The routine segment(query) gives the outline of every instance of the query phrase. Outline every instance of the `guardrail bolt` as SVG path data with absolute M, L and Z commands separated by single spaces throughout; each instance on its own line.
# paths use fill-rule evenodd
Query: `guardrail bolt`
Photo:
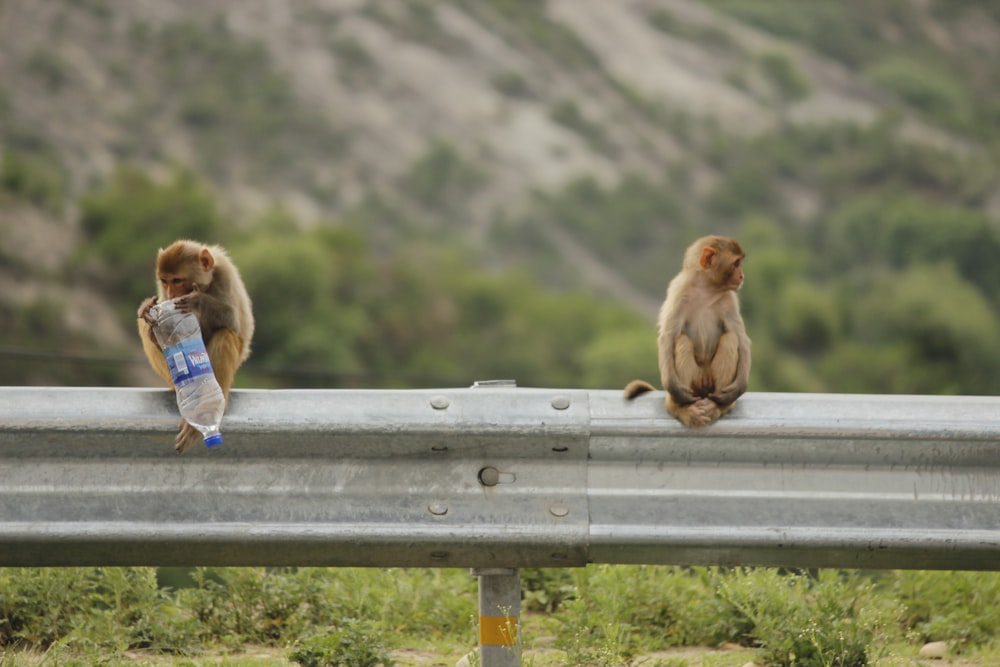
M 559 410 L 563 410 L 567 409 L 570 405 L 570 399 L 566 396 L 561 395 L 554 397 L 551 401 L 551 405 L 554 409 Z
M 561 503 L 556 503 L 551 505 L 549 509 L 550 512 L 553 516 L 561 518 L 567 516 L 570 510 L 567 506 Z
M 434 409 L 439 410 L 447 409 L 451 403 L 447 397 L 440 395 L 433 397 L 430 402 L 431 405 Z
M 488 487 L 496 486 L 500 480 L 500 474 L 498 470 L 490 465 L 481 469 L 478 474 L 478 478 L 481 484 Z
M 443 516 L 447 514 L 448 510 L 448 506 L 443 502 L 437 501 L 433 501 L 428 506 L 428 511 L 432 514 L 436 516 Z

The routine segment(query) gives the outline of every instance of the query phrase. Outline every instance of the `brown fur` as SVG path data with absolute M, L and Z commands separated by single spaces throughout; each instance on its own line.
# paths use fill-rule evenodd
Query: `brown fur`
M 187 240 L 179 240 L 158 252 L 156 266 L 157 296 L 146 299 L 139 307 L 137 324 L 144 351 L 153 369 L 169 386 L 173 384 L 161 349 L 154 336 L 148 310 L 160 300 L 175 299 L 179 309 L 194 311 L 198 316 L 203 338 L 217 380 L 227 400 L 237 370 L 249 356 L 255 324 L 250 300 L 238 270 L 221 246 L 210 246 Z M 200 439 L 198 431 L 182 420 L 175 444 L 177 451 L 182 452 Z
M 747 389 L 751 359 L 750 344 L 740 312 L 736 292 L 743 284 L 743 249 L 734 238 L 707 236 L 696 241 L 686 250 L 682 270 L 670 283 L 659 317 L 658 351 L 661 380 L 666 393 L 665 406 L 669 413 L 687 426 L 696 427 L 709 425 L 731 410 L 735 402 Z M 625 387 L 625 398 L 630 399 L 655 388 L 647 382 L 635 379 Z

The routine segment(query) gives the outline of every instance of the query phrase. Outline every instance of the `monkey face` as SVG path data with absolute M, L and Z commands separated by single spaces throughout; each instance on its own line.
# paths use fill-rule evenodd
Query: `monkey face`
M 195 290 L 195 283 L 178 274 L 164 273 L 159 274 L 159 281 L 168 299 L 172 299 L 189 294 Z
M 737 257 L 734 261 L 727 277 L 727 283 L 730 289 L 734 290 L 739 290 L 744 282 L 743 261 L 743 257 Z

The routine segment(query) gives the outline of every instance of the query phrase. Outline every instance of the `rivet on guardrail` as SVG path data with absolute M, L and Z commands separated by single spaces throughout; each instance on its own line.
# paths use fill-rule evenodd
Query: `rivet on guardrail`
M 564 517 L 568 515 L 570 510 L 567 506 L 561 503 L 555 503 L 550 506 L 549 510 L 552 515 L 556 517 Z
M 566 396 L 561 395 L 554 397 L 551 401 L 551 405 L 554 409 L 559 410 L 564 410 L 568 408 L 570 404 L 570 399 Z
M 430 552 L 430 558 L 434 561 L 443 561 L 447 560 L 449 556 L 448 552 L 440 551 Z
M 438 516 L 443 516 L 447 514 L 448 510 L 448 506 L 444 502 L 438 501 L 432 501 L 428 506 L 428 511 L 432 514 Z
M 439 395 L 433 397 L 430 402 L 431 405 L 434 409 L 439 410 L 447 409 L 449 407 L 450 403 L 449 399 L 443 395 Z
M 551 554 L 552 560 L 559 561 L 563 561 L 568 559 L 568 555 L 560 552 L 556 552 Z

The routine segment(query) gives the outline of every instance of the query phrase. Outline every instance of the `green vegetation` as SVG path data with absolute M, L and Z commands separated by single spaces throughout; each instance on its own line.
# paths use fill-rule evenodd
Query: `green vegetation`
M 42 295 L 34 300 L 16 303 L 0 303 L 0 348 L 17 350 L 17 354 L 0 354 L 0 381 L 5 384 L 71 386 L 79 385 L 102 386 L 120 385 L 125 381 L 121 359 L 125 353 L 118 349 L 109 349 L 90 335 L 66 330 L 62 320 L 67 305 L 60 299 Z M 7 263 L 0 256 L 0 269 L 7 268 Z
M 491 80 L 492 84 L 497 90 L 506 95 L 513 98 L 524 98 L 528 99 L 534 96 L 531 86 L 527 78 L 518 72 L 509 70 L 505 70 L 494 75 Z
M 448 213 L 459 209 L 462 202 L 466 200 L 486 183 L 486 178 L 480 166 L 468 160 L 451 144 L 442 140 L 431 141 L 424 154 L 420 156 L 403 176 L 400 182 L 401 189 L 426 210 L 434 211 L 446 219 Z
M 811 89 L 808 79 L 798 68 L 793 59 L 788 54 L 777 51 L 766 51 L 758 56 L 758 63 L 765 76 L 775 88 L 780 100 L 784 102 L 793 102 L 807 97 Z
M 587 119 L 574 101 L 565 99 L 560 101 L 550 110 L 550 117 L 555 122 L 578 134 L 593 151 L 610 157 L 614 157 L 614 147 L 606 135 L 603 128 L 598 124 Z
M 281 210 L 237 223 L 227 219 L 206 182 L 182 169 L 160 179 L 125 165 L 76 201 L 69 200 L 62 166 L 40 132 L 18 116 L 21 92 L 1 91 L 0 202 L 24 202 L 48 212 L 78 211 L 90 254 L 66 270 L 67 281 L 85 275 L 119 305 L 123 325 L 130 327 L 136 303 L 152 291 L 151 266 L 155 249 L 182 235 L 225 244 L 237 259 L 261 316 L 254 355 L 240 381 L 268 386 L 422 386 L 512 376 L 522 383 L 615 388 L 634 375 L 647 377 L 656 368 L 651 313 L 638 314 L 581 290 L 588 267 L 571 263 L 550 230 L 556 225 L 595 259 L 655 301 L 676 271 L 685 244 L 707 231 L 738 235 L 750 252 L 742 304 L 754 345 L 753 390 L 892 392 L 994 394 L 1000 390 L 1000 351 L 991 343 L 1000 332 L 1000 235 L 995 218 L 1000 109 L 991 93 L 1000 83 L 996 68 L 972 49 L 944 48 L 928 25 L 951 31 L 990 10 L 968 3 L 864 2 L 818 3 L 705 0 L 712 7 L 853 68 L 877 88 L 872 99 L 894 99 L 885 115 L 872 124 L 788 122 L 751 136 L 729 133 L 719 123 L 687 114 L 610 77 L 587 44 L 540 3 L 523 0 L 453 1 L 451 10 L 463 10 L 508 42 L 572 76 L 601 82 L 633 118 L 622 127 L 608 128 L 567 88 L 552 89 L 533 70 L 496 69 L 490 81 L 499 91 L 542 109 L 605 158 L 625 149 L 615 144 L 636 123 L 635 137 L 666 128 L 684 152 L 657 172 L 622 173 L 616 182 L 583 175 L 559 189 L 538 190 L 525 201 L 486 205 L 504 175 L 477 144 L 450 136 L 435 137 L 393 181 L 379 184 L 367 173 L 343 180 L 354 206 L 308 230 Z M 342 166 L 299 169 L 342 158 L 346 139 L 304 105 L 262 41 L 249 39 L 218 18 L 131 26 L 137 62 L 119 62 L 116 78 L 134 86 L 136 110 L 126 118 L 137 135 L 119 154 L 142 158 L 150 132 L 165 117 L 180 119 L 202 171 L 222 183 L 277 179 L 328 203 Z M 737 48 L 733 30 L 716 66 L 730 69 L 753 90 L 762 76 L 781 101 L 801 99 L 822 83 L 807 80 L 795 48 L 762 47 L 753 57 Z M 440 9 L 428 1 L 402 5 L 374 2 L 361 12 L 408 38 L 452 54 L 461 42 L 438 43 L 446 32 Z M 327 40 L 342 75 L 364 81 L 379 75 L 380 64 L 347 33 Z M 644 17 L 665 38 L 719 42 L 719 35 L 677 12 L 652 8 Z M 32 77 L 59 70 L 55 50 L 28 69 Z M 341 14 L 316 14 L 336 34 Z M 3 262 L 19 267 L 17 255 L 5 249 Z M 486 240 L 470 251 L 466 240 Z
M 683 246 L 695 238 L 696 232 L 688 225 L 689 213 L 679 188 L 670 183 L 661 183 L 637 176 L 626 176 L 615 188 L 604 187 L 592 178 L 581 178 L 571 183 L 560 193 L 536 195 L 535 209 L 521 225 L 558 224 L 571 231 L 575 238 L 580 238 L 599 257 L 617 268 L 634 284 L 653 294 L 662 294 L 670 277 L 679 269 Z
M 101 664 L 123 665 L 158 656 L 175 656 L 174 664 L 191 665 L 203 655 L 248 644 L 282 649 L 286 659 L 306 667 L 390 665 L 395 649 L 418 648 L 440 655 L 460 656 L 475 644 L 476 583 L 466 570 L 197 568 L 186 570 L 137 568 L 0 569 L 0 665 L 16 667 L 18 652 L 30 649 L 56 658 L 58 664 L 102 656 Z M 895 572 L 872 575 L 821 570 L 810 576 L 767 569 L 682 568 L 658 566 L 591 566 L 580 570 L 524 570 L 523 639 L 527 665 L 630 665 L 638 656 L 675 647 L 736 644 L 751 648 L 758 661 L 778 667 L 864 667 L 887 655 L 912 656 L 925 640 L 947 641 L 954 656 L 994 650 L 1000 619 L 994 603 L 1000 591 L 1000 575 L 987 573 Z M 554 638 L 556 651 L 535 658 L 536 643 L 544 634 Z
M 533 240 L 532 227 L 557 224 L 585 243 L 592 252 L 649 294 L 660 294 L 679 265 L 682 250 L 693 238 L 708 231 L 738 235 L 748 250 L 747 280 L 740 297 L 755 351 L 751 385 L 755 390 L 994 394 L 1000 392 L 1000 354 L 991 343 L 1000 335 L 1000 270 L 992 259 L 1000 254 L 1000 229 L 984 211 L 1000 171 L 997 164 L 982 155 L 956 153 L 900 140 L 900 122 L 888 117 L 867 129 L 852 125 L 790 126 L 746 140 L 707 130 L 701 140 L 720 177 L 703 208 L 691 205 L 687 172 L 678 164 L 660 181 L 628 175 L 615 187 L 602 186 L 592 179 L 579 179 L 558 193 L 539 193 L 529 213 L 508 223 L 509 231 L 501 240 L 541 265 L 555 250 Z
M 518 39 L 524 39 L 527 43 L 561 64 L 571 68 L 601 68 L 601 61 L 573 31 L 560 23 L 551 19 L 544 4 L 529 0 L 493 0 L 483 3 L 478 0 L 454 0 L 472 14 L 484 16 L 484 6 L 505 20 L 515 29 Z
M 92 243 L 90 247 L 112 270 L 105 287 L 114 295 L 125 320 L 132 322 L 139 301 L 155 292 L 156 285 L 154 270 L 156 251 L 179 238 L 214 238 L 220 233 L 222 225 L 212 195 L 205 184 L 186 171 L 177 169 L 168 180 L 162 183 L 154 181 L 149 175 L 134 169 L 123 168 L 117 172 L 103 188 L 83 198 L 80 204 L 82 229 Z
M 23 152 L 7 149 L 0 154 L 0 203 L 5 194 L 10 197 L 26 201 L 54 214 L 60 213 L 64 200 L 64 178 L 58 160 L 43 152 Z
M 655 7 L 649 10 L 646 18 L 652 26 L 666 34 L 711 44 L 721 49 L 738 53 L 742 51 L 738 43 L 725 29 L 708 25 L 690 25 L 665 8 Z
M 362 10 L 365 15 L 385 25 L 400 37 L 404 39 L 428 45 L 443 53 L 458 52 L 464 47 L 462 40 L 453 33 L 439 25 L 434 3 L 423 0 L 416 0 L 397 6 L 377 0 L 371 0 Z
M 338 60 L 338 76 L 346 84 L 360 87 L 376 75 L 377 71 L 374 60 L 362 43 L 350 36 L 343 37 L 335 36 L 329 43 L 329 48 Z
M 903 56 L 890 55 L 872 65 L 866 72 L 867 79 L 897 94 L 903 101 L 936 117 L 956 121 L 962 121 L 968 118 L 969 101 L 965 91 L 953 72 L 941 70 L 939 65 L 920 61 Z
M 55 90 L 62 88 L 67 82 L 69 78 L 67 65 L 57 53 L 44 48 L 39 48 L 32 53 L 27 62 L 27 70 L 40 81 L 49 88 Z
M 586 176 L 475 218 L 491 247 L 470 249 L 464 243 L 472 211 L 504 176 L 469 136 L 436 136 L 392 183 L 360 171 L 343 180 L 357 205 L 307 228 L 279 207 L 255 219 L 231 221 L 208 183 L 289 186 L 327 204 L 336 199 L 331 183 L 347 171 L 349 139 L 330 111 L 305 104 L 266 46 L 216 19 L 132 25 L 132 59 L 117 54 L 110 82 L 135 94 L 119 111 L 122 131 L 111 149 L 120 159 L 163 166 L 167 145 L 191 152 L 196 171 L 178 168 L 161 177 L 123 162 L 105 181 L 69 187 L 68 154 L 79 162 L 83 145 L 58 146 L 29 110 L 41 108 L 28 92 L 41 88 L 66 105 L 80 82 L 60 40 L 19 55 L 25 76 L 0 89 L 0 230 L 23 208 L 57 219 L 77 214 L 85 243 L 67 267 L 34 269 L 10 244 L 0 249 L 0 270 L 102 291 L 131 331 L 136 305 L 153 291 L 155 249 L 183 236 L 226 245 L 246 279 L 259 318 L 253 356 L 238 381 L 245 387 L 425 387 L 513 377 L 522 385 L 612 388 L 655 373 L 654 330 L 648 312 L 641 315 L 579 287 L 588 267 L 571 264 L 548 231 L 555 226 L 648 296 L 660 297 L 690 240 L 706 232 L 735 233 L 749 251 L 742 305 L 754 345 L 752 390 L 1000 394 L 1000 232 L 995 213 L 1000 172 L 1000 69 L 990 48 L 962 44 L 970 24 L 1000 18 L 1000 6 L 971 0 L 803 2 L 799 0 L 704 0 L 707 5 L 848 68 L 884 115 L 871 124 L 786 122 L 755 135 L 731 132 L 611 75 L 588 45 L 538 0 L 453 0 L 446 8 L 465 12 L 540 67 L 497 61 L 482 66 L 495 89 L 524 105 L 535 105 L 603 158 L 617 158 L 616 139 L 631 132 L 662 172 L 622 173 L 614 183 Z M 185 573 L 137 568 L 0 569 L 0 667 L 29 665 L 28 648 L 46 665 L 193 664 L 205 654 L 261 645 L 300 665 L 388 665 L 394 649 L 412 646 L 455 657 L 471 648 L 475 631 L 474 582 L 466 571 L 201 568 Z M 980 573 L 893 572 L 879 575 L 824 571 L 809 576 L 765 570 L 601 566 L 577 570 L 525 570 L 525 648 L 544 635 L 554 637 L 555 657 L 528 657 L 526 665 L 627 665 L 644 653 L 680 646 L 739 644 L 770 665 L 857 667 L 889 654 L 911 657 L 922 641 L 946 640 L 956 656 L 998 651 L 1000 576 Z M 32 301 L 18 283 L 0 307 L 0 346 L 19 352 L 0 356 L 0 383 L 122 385 L 125 353 L 65 329 L 66 291 L 40 289 Z M 665 9 L 651 9 L 645 17 L 663 39 L 708 42 L 728 80 L 740 89 L 794 103 L 824 84 L 796 59 L 800 48 L 749 50 L 736 31 L 695 24 Z M 430 46 L 451 57 L 468 48 L 434 2 L 368 2 L 360 13 L 399 39 Z M 340 13 L 314 10 L 341 78 L 357 89 L 383 80 L 380 59 L 348 31 L 338 35 Z M 110 24 L 104 0 L 66 1 L 55 34 L 68 35 L 78 7 Z M 614 95 L 616 127 L 602 126 L 588 110 Z M 679 157 L 665 152 L 646 136 L 676 142 Z
M 161 184 L 138 172 L 125 170 L 83 202 L 83 226 L 98 256 L 115 270 L 114 291 L 122 305 L 122 324 L 132 328 L 136 304 L 155 290 L 152 269 L 156 249 L 176 238 L 220 238 L 240 267 L 258 314 L 253 356 L 241 381 L 254 386 L 354 386 L 397 387 L 471 384 L 473 380 L 514 377 L 523 385 L 569 386 L 583 382 L 595 387 L 619 384 L 618 374 L 656 367 L 651 339 L 640 347 L 616 348 L 611 340 L 638 331 L 645 340 L 652 336 L 648 323 L 629 311 L 581 293 L 558 293 L 539 290 L 531 278 L 521 273 L 484 273 L 452 249 L 412 243 L 402 252 L 376 257 L 361 234 L 346 226 L 323 226 L 309 232 L 297 232 L 294 221 L 279 212 L 262 218 L 251 232 L 237 232 L 221 221 L 206 186 L 182 171 Z M 451 149 L 443 145 L 426 159 L 453 165 L 453 170 L 414 168 L 411 188 L 429 198 L 447 197 L 454 187 L 472 185 Z M 419 177 L 434 172 L 438 179 L 424 182 Z
M 345 153 L 347 138 L 329 118 L 321 118 L 314 109 L 300 104 L 287 77 L 273 65 L 269 51 L 259 42 L 234 34 L 221 16 L 211 21 L 184 20 L 154 28 L 142 22 L 132 25 L 131 40 L 137 54 L 136 63 L 119 63 L 119 74 L 134 90 L 132 109 L 122 122 L 133 129 L 129 144 L 121 149 L 127 155 L 140 156 L 153 149 L 149 139 L 151 125 L 161 118 L 176 119 L 189 134 L 201 169 L 221 180 L 238 174 L 242 178 L 296 179 L 310 185 L 314 174 L 298 169 L 305 152 L 327 158 Z M 248 147 L 252 147 L 252 160 L 240 160 Z M 354 48 L 354 66 L 360 56 Z M 160 94 L 165 90 L 172 92 L 167 97 Z
M 826 667 L 863 667 L 872 663 L 884 646 L 886 634 L 895 631 L 897 608 L 892 598 L 877 596 L 874 583 L 855 573 L 844 574 L 831 571 L 820 571 L 814 580 L 799 576 L 787 577 L 769 569 L 749 577 L 744 574 L 723 581 L 723 596 L 747 619 L 766 663 L 778 667 L 794 667 L 798 665 L 814 665 Z
M 901 0 L 870 2 L 863 0 L 806 4 L 792 0 L 771 0 L 767 2 L 747 2 L 743 0 L 704 0 L 707 4 L 780 37 L 796 40 L 847 66 L 865 73 L 869 80 L 895 94 L 907 105 L 907 109 L 932 123 L 967 133 L 992 143 L 1000 141 L 1000 127 L 995 92 L 1000 81 L 1000 72 L 976 47 L 952 49 L 940 40 L 942 26 L 960 36 L 967 27 L 984 19 L 996 21 L 999 13 L 991 3 L 933 0 L 925 5 Z
M 626 328 L 648 330 L 648 324 L 624 309 L 600 307 L 591 296 L 538 292 L 526 276 L 515 274 L 490 275 L 473 272 L 465 260 L 439 250 L 411 248 L 407 255 L 374 261 L 358 234 L 343 229 L 298 235 L 259 236 L 233 247 L 233 253 L 243 270 L 257 310 L 271 315 L 258 321 L 254 358 L 250 369 L 284 369 L 291 374 L 285 381 L 312 386 L 432 386 L 441 384 L 466 385 L 477 379 L 513 377 L 525 385 L 567 386 L 585 375 L 588 347 L 600 345 L 603 337 Z M 610 374 L 591 378 L 594 383 L 611 383 Z M 646 362 L 655 365 L 655 359 L 643 354 Z M 301 370 L 313 368 L 314 378 Z

